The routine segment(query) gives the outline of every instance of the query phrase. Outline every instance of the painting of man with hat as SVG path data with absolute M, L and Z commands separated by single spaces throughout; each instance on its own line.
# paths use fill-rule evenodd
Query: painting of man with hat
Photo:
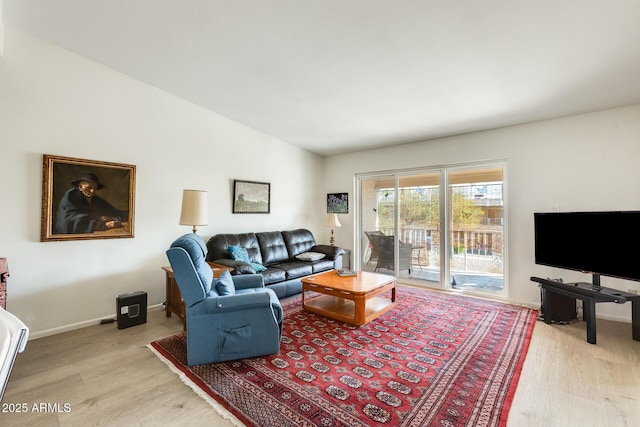
M 43 155 L 43 207 L 41 237 L 41 241 L 133 237 L 133 216 L 135 189 L 135 165 L 131 165 L 48 155 Z
M 59 204 L 56 216 L 56 234 L 63 234 L 89 233 L 122 227 L 122 221 L 128 217 L 128 211 L 117 209 L 107 201 L 95 193 L 105 187 L 94 173 L 88 173 L 70 182 L 73 187 L 66 191 Z

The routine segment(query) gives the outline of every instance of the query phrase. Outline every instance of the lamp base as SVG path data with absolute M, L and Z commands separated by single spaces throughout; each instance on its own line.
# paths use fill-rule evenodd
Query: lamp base
M 336 246 L 334 245 L 335 241 L 334 236 L 334 231 L 332 228 L 331 233 L 330 241 L 330 246 Z

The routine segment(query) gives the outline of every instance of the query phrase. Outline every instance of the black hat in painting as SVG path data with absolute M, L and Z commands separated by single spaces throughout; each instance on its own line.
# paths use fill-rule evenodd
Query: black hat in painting
M 83 181 L 87 181 L 95 183 L 97 185 L 97 189 L 101 189 L 105 186 L 99 182 L 98 178 L 95 174 L 91 173 L 88 173 L 77 179 L 73 181 L 71 181 L 71 185 L 75 187 L 77 187 L 79 183 Z

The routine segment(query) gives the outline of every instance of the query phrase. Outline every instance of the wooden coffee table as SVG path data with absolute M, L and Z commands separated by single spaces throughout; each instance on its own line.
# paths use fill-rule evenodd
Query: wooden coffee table
M 302 279 L 302 305 L 304 310 L 325 316 L 333 319 L 360 326 L 366 324 L 394 307 L 396 303 L 396 278 L 392 276 L 367 272 L 357 272 L 357 276 L 347 277 L 340 277 L 335 270 L 322 273 Z M 316 292 L 324 295 L 310 299 L 306 298 L 306 291 Z M 379 295 L 390 290 L 390 298 Z

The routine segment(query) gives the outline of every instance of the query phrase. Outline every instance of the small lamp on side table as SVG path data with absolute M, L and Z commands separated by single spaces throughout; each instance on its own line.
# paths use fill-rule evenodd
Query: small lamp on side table
M 196 233 L 197 226 L 201 226 L 208 225 L 207 200 L 207 191 L 199 190 L 183 190 L 182 206 L 180 220 L 180 225 L 189 225 L 193 226 L 193 233 Z
M 341 227 L 341 223 L 339 221 L 336 213 L 328 213 L 326 219 L 325 226 L 333 228 L 331 229 L 330 246 L 334 246 L 335 241 L 334 236 L 334 228 L 337 227 Z

